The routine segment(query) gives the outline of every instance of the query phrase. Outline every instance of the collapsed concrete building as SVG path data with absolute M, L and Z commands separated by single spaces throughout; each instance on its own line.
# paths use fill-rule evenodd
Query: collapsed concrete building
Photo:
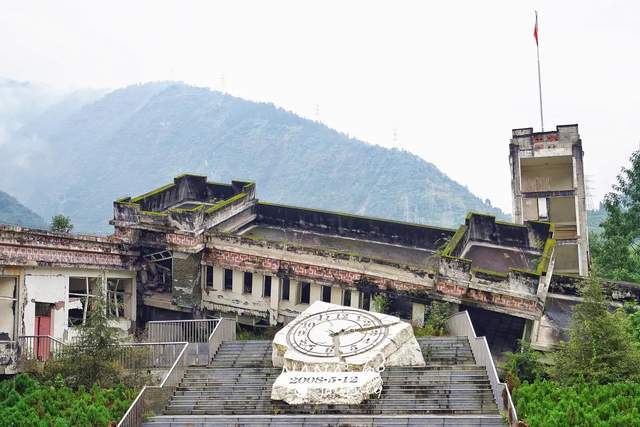
M 23 351 L 43 355 L 58 343 L 71 342 L 77 335 L 77 327 L 85 323 L 91 299 L 101 296 L 105 301 L 105 307 L 113 317 L 113 325 L 122 330 L 123 336 L 135 332 L 137 306 L 136 279 L 137 254 L 126 245 L 110 237 L 72 235 L 0 225 L 0 374 L 15 373 L 18 349 L 21 345 Z M 50 337 L 45 342 L 37 337 Z
M 151 320 L 232 317 L 244 324 L 263 328 L 288 322 L 317 300 L 370 310 L 380 309 L 375 297 L 383 296 L 389 312 L 421 326 L 431 301 L 448 301 L 453 311 L 468 310 L 478 334 L 486 336 L 494 353 L 514 349 L 517 339 L 528 339 L 536 349 L 549 349 L 565 336 L 573 306 L 577 303 L 580 276 L 567 274 L 588 272 L 588 247 L 581 144 L 576 126 L 559 126 L 557 132 L 533 133 L 531 129 L 514 129 L 510 147 L 516 223 L 503 222 L 483 213 L 469 213 L 461 227 L 452 229 L 262 202 L 256 198 L 256 184 L 240 180 L 225 184 L 209 182 L 205 176 L 187 174 L 176 177 L 173 182 L 137 197 L 127 197 L 114 201 L 113 236 L 105 237 L 64 235 L 14 227 L 0 227 L 0 340 L 4 340 L 3 366 L 10 366 L 22 336 L 47 335 L 64 341 L 73 338 L 73 326 L 84 320 L 92 288 L 100 284 L 126 332 Z M 640 299 L 640 288 L 633 284 L 609 283 L 605 287 L 616 302 Z

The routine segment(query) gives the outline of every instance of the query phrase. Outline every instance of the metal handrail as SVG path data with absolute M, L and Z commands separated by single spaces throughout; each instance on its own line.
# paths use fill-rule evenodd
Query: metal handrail
M 183 377 L 187 362 L 187 349 L 190 343 L 184 342 L 184 347 L 159 386 L 144 386 L 124 415 L 117 425 L 117 427 L 137 427 L 141 425 L 143 420 L 144 414 L 150 410 L 161 411 L 165 406 L 173 392 Z M 214 356 L 222 342 L 235 339 L 235 320 L 222 318 L 220 319 L 206 319 L 209 320 L 215 320 L 215 325 L 208 337 L 209 361 Z
M 507 385 L 499 380 L 493 359 L 487 342 L 486 337 L 477 337 L 469 315 L 467 311 L 463 311 L 452 315 L 447 321 L 447 328 L 450 333 L 459 336 L 467 336 L 469 340 L 472 352 L 477 364 L 485 366 L 490 381 L 493 394 L 499 408 L 506 411 L 510 425 L 516 426 L 518 422 L 517 412 L 514 405 Z
M 183 342 L 183 347 L 180 353 L 163 379 L 159 386 L 144 386 L 123 416 L 119 423 L 118 422 L 117 427 L 126 426 L 137 427 L 141 425 L 143 420 L 143 416 L 145 412 L 145 395 L 152 394 L 152 391 L 164 391 L 162 390 L 167 384 L 171 376 L 176 377 L 175 373 L 180 362 L 184 363 L 184 357 L 189 344 L 188 342 Z M 179 382 L 179 378 L 176 384 Z
M 17 347 L 18 346 L 20 358 L 28 360 L 35 360 L 46 361 L 55 356 L 65 345 L 65 343 L 48 335 L 23 335 L 18 337 Z
M 122 343 L 118 346 L 123 350 L 119 355 L 120 363 L 123 367 L 128 369 L 133 368 L 167 368 L 176 360 L 178 351 L 177 347 L 182 346 L 185 342 L 169 342 L 151 343 Z M 142 358 L 136 356 L 135 349 L 147 350 L 147 352 L 141 354 Z
M 220 319 L 193 319 L 189 320 L 155 321 L 149 321 L 146 325 L 148 340 L 155 342 L 207 342 L 208 338 L 218 323 Z

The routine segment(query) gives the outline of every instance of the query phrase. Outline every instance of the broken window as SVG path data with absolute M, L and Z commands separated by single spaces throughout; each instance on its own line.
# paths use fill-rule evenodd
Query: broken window
M 327 303 L 331 302 L 331 286 L 325 285 L 323 285 L 322 288 L 322 301 L 327 302 Z
M 346 288 L 343 292 L 343 305 L 346 306 L 351 306 L 351 291 L 347 289 Z
M 98 278 L 92 277 L 71 277 L 69 280 L 69 291 L 68 295 L 69 299 L 68 312 L 68 326 L 75 326 L 84 324 L 86 321 L 88 311 L 91 305 L 91 299 L 96 297 L 97 286 L 99 286 Z
M 282 281 L 282 288 L 281 299 L 284 300 L 289 300 L 290 288 L 290 280 L 288 277 L 284 277 Z
M 128 298 L 127 292 L 129 288 L 129 279 L 107 279 L 107 285 L 106 306 L 108 314 L 117 318 L 125 318 Z
M 303 304 L 309 304 L 310 302 L 310 283 L 306 282 L 301 282 L 300 285 L 300 303 Z
M 264 276 L 264 285 L 263 296 L 266 297 L 270 297 L 271 295 L 271 289 L 272 277 L 270 276 Z
M 232 290 L 233 288 L 233 271 L 230 269 L 225 269 L 224 272 L 224 290 Z
M 0 316 L 0 341 L 12 341 L 14 338 L 14 328 L 15 310 L 17 299 L 17 279 L 14 277 L 0 277 L 0 313 L 2 313 Z
M 252 292 L 253 273 L 249 272 L 244 272 L 243 285 L 243 293 L 251 294 Z
M 207 265 L 205 267 L 205 287 L 208 288 L 212 289 L 213 287 L 214 275 L 213 266 Z

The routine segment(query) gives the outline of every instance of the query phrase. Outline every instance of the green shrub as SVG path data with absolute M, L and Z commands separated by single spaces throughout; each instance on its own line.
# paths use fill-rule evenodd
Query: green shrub
M 84 386 L 74 390 L 64 385 L 63 379 L 59 376 L 53 381 L 40 383 L 26 374 L 19 374 L 13 379 L 0 382 L 0 425 L 17 426 L 67 427 L 74 426 L 107 426 L 112 422 L 117 422 L 124 414 L 135 397 L 136 390 L 127 388 L 121 385 L 106 389 L 95 386 L 88 390 Z
M 640 426 L 640 383 L 614 383 L 602 385 L 593 383 L 589 384 L 579 383 L 568 386 L 562 386 L 554 382 L 546 380 L 537 380 L 531 384 L 523 383 L 514 393 L 514 401 L 519 418 L 531 426 L 541 427 L 548 426 Z
M 427 319 L 424 326 L 421 328 L 414 328 L 414 334 L 419 337 L 422 336 L 441 336 L 446 335 L 446 322 L 450 315 L 450 303 L 444 302 L 432 301 L 428 311 Z
M 378 294 L 373 297 L 373 302 L 372 300 L 373 306 L 375 311 L 379 313 L 387 313 L 389 308 L 389 301 L 387 297 L 382 294 Z
M 621 311 L 609 312 L 610 302 L 605 297 L 601 284 L 591 278 L 580 292 L 584 300 L 575 307 L 572 318 L 569 341 L 561 345 L 560 350 L 554 354 L 554 365 L 551 370 L 554 378 L 564 385 L 583 382 L 596 382 L 602 384 L 640 379 L 640 351 L 638 343 L 630 332 L 629 320 Z
M 538 351 L 533 350 L 528 342 L 520 340 L 518 342 L 518 351 L 514 352 L 505 352 L 506 361 L 502 367 L 506 373 L 506 381 L 512 391 L 518 387 L 523 382 L 531 383 L 538 379 L 542 379 L 546 377 L 545 369 L 540 361 L 541 355 Z

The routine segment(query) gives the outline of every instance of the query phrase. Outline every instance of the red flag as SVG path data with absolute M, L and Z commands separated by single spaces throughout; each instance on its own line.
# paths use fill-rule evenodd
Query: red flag
M 536 42 L 536 45 L 538 45 L 538 24 L 537 11 L 536 13 L 536 17 L 534 30 L 533 34 Z

